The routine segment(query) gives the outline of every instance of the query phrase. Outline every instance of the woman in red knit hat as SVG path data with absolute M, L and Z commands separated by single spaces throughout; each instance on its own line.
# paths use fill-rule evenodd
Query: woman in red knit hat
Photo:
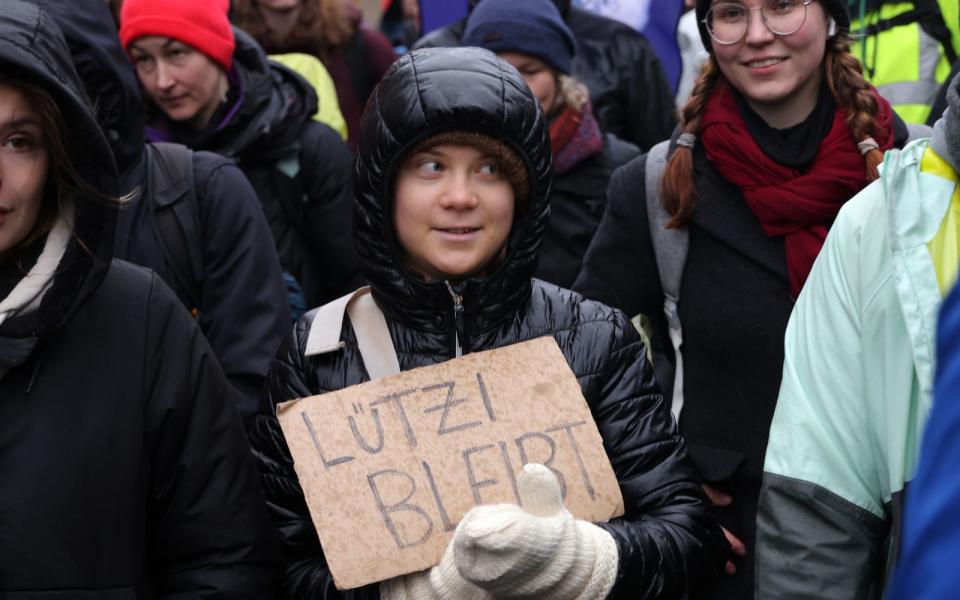
M 312 119 L 318 105 L 314 88 L 292 71 L 269 60 L 251 36 L 233 28 L 228 19 L 229 0 L 126 0 L 121 11 L 120 41 L 134 64 L 140 82 L 148 98 L 149 140 L 177 142 L 197 150 L 213 151 L 235 160 L 256 190 L 271 228 L 287 281 L 294 318 L 306 307 L 320 305 L 358 286 L 358 275 L 350 235 L 352 202 L 351 155 L 335 130 Z

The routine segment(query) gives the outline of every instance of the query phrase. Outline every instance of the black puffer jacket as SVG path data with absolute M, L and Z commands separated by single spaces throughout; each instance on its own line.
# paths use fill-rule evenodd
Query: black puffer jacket
M 241 424 L 227 394 L 227 382 L 203 336 L 181 304 L 157 276 L 122 261 L 111 261 L 114 210 L 100 199 L 73 194 L 75 213 L 73 232 L 50 287 L 36 310 L 17 312 L 0 326 L 0 598 L 149 599 L 161 598 L 255 599 L 272 598 L 277 555 L 272 533 Z M 117 180 L 111 152 L 87 104 L 67 46 L 53 22 L 33 4 L 2 0 L 0 7 L 0 73 L 31 80 L 53 94 L 72 133 L 63 140 L 72 148 L 81 180 L 103 195 L 116 196 Z
M 194 182 L 205 276 L 193 293 L 199 300 L 197 322 L 213 349 L 234 391 L 234 399 L 244 418 L 252 414 L 257 408 L 268 368 L 290 322 L 289 305 L 273 240 L 255 193 L 241 171 L 227 159 L 206 151 L 194 153 Z M 123 51 L 108 6 L 101 0 L 33 0 L 52 16 L 64 34 L 86 90 L 97 109 L 97 118 L 111 145 L 121 175 L 121 194 L 138 191 L 118 215 L 114 256 L 152 269 L 175 291 L 178 283 L 154 227 L 154 194 L 162 197 L 163 189 L 146 186 L 145 116 L 135 73 Z M 181 300 L 187 302 L 189 293 L 181 293 Z
M 312 119 L 317 107 L 316 92 L 300 76 L 280 64 L 268 61 L 263 51 L 249 35 L 235 28 L 236 44 L 233 69 L 230 74 L 233 104 L 223 107 L 214 117 L 215 122 L 199 134 L 183 132 L 167 122 L 155 108 L 151 117 L 150 137 L 154 141 L 173 140 L 199 150 L 208 150 L 235 160 L 256 190 L 272 232 L 283 268 L 295 277 L 302 287 L 308 307 L 320 305 L 356 288 L 360 283 L 351 235 L 352 185 L 352 156 L 343 141 L 333 129 Z
M 532 278 L 549 209 L 552 164 L 544 116 L 518 72 L 486 51 L 477 49 L 421 50 L 402 57 L 388 72 L 371 97 L 363 122 L 357 173 L 356 241 L 363 270 L 385 315 L 403 371 L 455 358 L 458 339 L 465 352 L 485 350 L 552 334 L 576 374 L 595 417 L 623 493 L 627 516 L 603 525 L 616 538 L 621 562 L 613 597 L 682 598 L 709 582 L 723 565 L 725 544 L 719 527 L 711 519 L 668 410 L 658 390 L 638 334 L 622 313 Z M 420 141 L 441 131 L 471 129 L 506 142 L 527 162 L 533 185 L 527 212 L 519 214 L 508 239 L 508 257 L 492 275 L 456 283 L 426 282 L 411 275 L 401 264 L 390 218 L 389 182 L 400 157 Z M 345 323 L 342 351 L 305 359 L 304 352 L 312 314 L 302 318 L 271 370 L 269 401 L 250 432 L 271 510 L 285 542 L 287 566 L 283 595 L 290 598 L 377 598 L 377 586 L 336 593 L 272 406 L 278 402 L 351 386 L 368 379 L 352 329 Z M 455 311 L 454 293 L 462 302 L 462 311 Z
M 676 124 L 676 111 L 670 86 L 655 50 L 642 34 L 619 22 L 570 5 L 569 0 L 555 0 L 577 43 L 572 74 L 589 88 L 594 111 L 603 130 L 631 143 L 646 151 L 658 142 L 668 138 Z M 446 27 L 440 28 L 421 38 L 413 47 L 418 48 L 459 46 L 467 19 L 463 19 Z M 481 0 L 473 0 L 469 5 L 471 10 Z

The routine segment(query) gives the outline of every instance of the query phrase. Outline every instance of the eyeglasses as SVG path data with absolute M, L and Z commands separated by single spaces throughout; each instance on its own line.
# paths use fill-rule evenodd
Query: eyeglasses
M 804 24 L 808 7 L 814 0 L 765 0 L 759 8 L 749 8 L 740 3 L 726 2 L 714 4 L 708 11 L 703 21 L 712 39 L 722 45 L 731 45 L 739 42 L 746 36 L 752 11 L 760 10 L 763 24 L 776 36 L 786 36 L 797 32 Z

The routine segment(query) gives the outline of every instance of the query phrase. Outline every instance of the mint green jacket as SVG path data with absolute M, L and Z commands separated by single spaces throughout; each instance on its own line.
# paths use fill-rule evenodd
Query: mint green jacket
M 855 600 L 880 597 L 898 545 L 902 494 L 914 471 L 922 429 L 930 406 L 934 367 L 935 324 L 941 297 L 927 243 L 935 236 L 950 204 L 954 183 L 920 170 L 920 160 L 929 140 L 920 140 L 886 154 L 881 176 L 842 208 L 791 315 L 786 334 L 783 378 L 768 443 L 757 521 L 757 599 Z

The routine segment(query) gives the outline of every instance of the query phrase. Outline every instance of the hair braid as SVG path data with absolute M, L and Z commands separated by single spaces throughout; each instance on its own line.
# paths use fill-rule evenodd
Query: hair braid
M 662 179 L 661 194 L 661 202 L 672 218 L 667 224 L 667 228 L 679 228 L 685 226 L 693 212 L 695 204 L 695 189 L 693 155 L 692 149 L 681 146 L 677 146 L 667 165 Z M 720 74 L 715 59 L 712 55 L 705 64 L 688 100 L 681 111 L 682 133 L 689 133 L 695 135 L 699 132 L 701 116 L 705 108 L 707 99 Z
M 849 112 L 846 122 L 854 138 L 858 143 L 870 138 L 877 138 L 880 134 L 877 130 L 877 124 L 874 117 L 878 109 L 877 99 L 869 83 L 863 78 L 861 65 L 857 58 L 849 52 L 849 38 L 844 34 L 838 34 L 828 41 L 825 63 L 825 71 L 827 84 L 839 107 L 845 109 Z M 865 155 L 868 182 L 877 179 L 879 175 L 877 169 L 883 158 L 883 152 L 878 149 L 870 149 Z

